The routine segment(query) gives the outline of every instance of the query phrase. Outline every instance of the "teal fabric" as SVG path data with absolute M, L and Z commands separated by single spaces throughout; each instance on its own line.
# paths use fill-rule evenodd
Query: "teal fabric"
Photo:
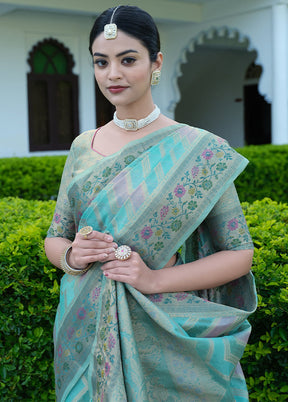
M 247 318 L 256 308 L 256 294 L 252 273 L 219 288 L 199 291 L 143 295 L 131 286 L 109 280 L 103 275 L 98 262 L 82 277 L 64 275 L 61 282 L 60 301 L 55 322 L 55 369 L 57 401 L 64 401 L 208 401 L 248 401 L 245 381 L 239 363 L 251 330 Z M 248 162 L 233 150 L 224 140 L 207 132 L 184 125 L 177 125 L 153 133 L 140 142 L 133 141 L 118 153 L 103 159 L 74 176 L 67 187 L 67 196 L 76 231 L 89 224 L 94 230 L 109 231 L 119 244 L 128 244 L 139 253 L 150 269 L 162 269 L 179 248 L 183 262 L 189 262 L 223 249 L 237 250 L 253 247 L 233 183 Z M 52 227 L 49 234 L 55 234 L 56 229 Z M 55 216 L 60 215 L 56 207 Z

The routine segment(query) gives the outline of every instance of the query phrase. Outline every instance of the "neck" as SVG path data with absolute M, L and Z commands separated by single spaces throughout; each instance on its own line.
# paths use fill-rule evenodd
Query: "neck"
M 151 94 L 147 99 L 146 95 L 145 99 L 141 99 L 141 101 L 135 102 L 129 105 L 114 105 L 116 106 L 116 110 L 117 116 L 119 119 L 134 119 L 138 120 L 143 118 L 150 114 L 154 109 L 154 104 Z
M 155 105 L 153 105 L 153 109 L 152 112 L 145 116 L 141 119 L 127 118 L 129 119 L 120 119 L 117 115 L 117 110 L 114 114 L 113 118 L 114 124 L 121 128 L 126 130 L 127 131 L 136 131 L 143 128 L 152 123 L 159 117 L 160 113 L 160 109 Z

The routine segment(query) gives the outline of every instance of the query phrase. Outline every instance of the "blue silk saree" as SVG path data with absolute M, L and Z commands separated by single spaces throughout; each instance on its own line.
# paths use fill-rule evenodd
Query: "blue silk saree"
M 56 392 L 58 401 L 152 402 L 157 401 L 248 401 L 248 396 L 244 377 L 239 363 L 251 330 L 247 318 L 256 308 L 255 288 L 252 273 L 215 289 L 198 291 L 144 295 L 129 285 L 107 279 L 100 269 L 100 263 L 96 263 L 85 275 L 78 277 L 65 274 L 61 280 L 60 301 L 55 321 L 54 335 Z M 93 162 L 83 163 L 74 154 L 86 153 L 82 134 L 74 143 L 64 173 L 69 179 L 65 188 L 61 186 L 53 223 L 47 235 L 69 237 L 83 226 L 90 225 L 94 230 L 110 232 L 117 244 L 126 244 L 139 253 L 150 269 L 162 269 L 177 251 L 180 262 L 187 263 L 224 249 L 245 249 L 253 247 L 233 182 L 247 164 L 247 160 L 238 154 L 221 138 L 202 130 L 180 124 L 157 131 L 140 140 L 133 141 L 117 153 Z M 70 210 L 63 218 L 64 210 Z M 61 191 L 65 193 L 61 202 Z

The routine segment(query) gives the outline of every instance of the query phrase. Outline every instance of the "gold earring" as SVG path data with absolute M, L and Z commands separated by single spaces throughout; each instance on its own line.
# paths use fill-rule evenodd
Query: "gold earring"
M 160 70 L 156 70 L 152 72 L 151 81 L 151 85 L 158 85 L 160 81 L 161 76 L 161 72 Z

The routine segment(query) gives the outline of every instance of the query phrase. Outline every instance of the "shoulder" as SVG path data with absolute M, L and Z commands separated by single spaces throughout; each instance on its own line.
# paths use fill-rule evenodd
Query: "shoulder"
M 186 132 L 189 133 L 202 137 L 204 139 L 209 140 L 214 143 L 219 145 L 223 145 L 227 147 L 232 148 L 229 144 L 229 142 L 224 138 L 212 132 L 202 128 L 192 126 L 185 124 L 182 125 L 186 128 Z
M 189 125 L 183 124 L 184 129 L 183 130 L 184 135 L 193 139 L 197 139 L 197 143 L 199 144 L 199 147 L 201 143 L 204 151 L 211 150 L 213 154 L 217 153 L 219 155 L 224 152 L 227 159 L 237 158 L 243 160 L 247 160 L 243 156 L 234 149 L 225 138 L 220 137 L 220 136 L 209 131 L 201 128 L 195 127 Z M 193 142 L 190 138 L 191 143 Z
M 216 143 L 229 145 L 227 140 L 226 140 L 218 135 L 211 132 L 202 128 L 197 127 L 182 123 L 177 123 L 182 125 L 183 131 L 186 135 L 191 135 L 207 140 L 215 141 Z
M 91 146 L 91 142 L 94 135 L 97 130 L 98 129 L 91 129 L 93 130 L 89 130 L 85 131 L 77 136 L 73 141 L 71 147 L 72 148 L 82 147 L 89 146 L 89 147 Z
M 70 163 L 74 163 L 78 158 L 81 155 L 86 155 L 90 153 L 93 136 L 95 134 L 96 130 L 96 129 L 93 130 L 88 130 L 78 135 L 73 141 L 70 148 L 68 155 L 67 161 L 70 161 Z

